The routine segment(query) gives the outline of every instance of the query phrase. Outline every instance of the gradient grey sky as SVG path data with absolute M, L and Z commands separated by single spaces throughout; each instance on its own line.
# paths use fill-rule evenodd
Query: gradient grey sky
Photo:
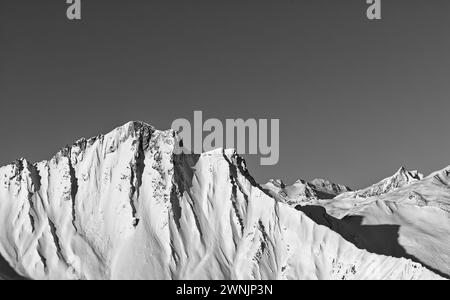
M 168 129 L 175 118 L 192 118 L 194 110 L 203 110 L 206 118 L 279 118 L 281 123 L 281 163 L 272 167 L 259 167 L 257 157 L 248 157 L 249 167 L 259 182 L 264 182 L 271 178 L 282 178 L 288 182 L 319 177 L 356 187 L 365 186 L 391 174 L 401 165 L 427 173 L 450 164 L 450 0 L 382 0 L 383 21 L 370 22 L 365 18 L 366 0 L 256 0 L 175 0 L 147 1 L 82 0 L 82 22 L 69 22 L 65 15 L 65 0 L 0 0 L 0 166 L 22 156 L 34 161 L 48 159 L 61 147 L 78 139 L 104 133 L 130 120 L 143 120 L 161 129 Z

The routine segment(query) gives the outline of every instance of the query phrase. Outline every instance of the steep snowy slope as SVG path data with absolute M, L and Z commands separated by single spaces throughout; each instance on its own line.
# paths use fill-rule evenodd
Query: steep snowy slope
M 424 264 L 440 272 L 450 279 L 450 167 L 441 171 L 436 172 L 421 180 L 415 180 L 389 193 L 370 198 L 365 205 L 349 210 L 345 213 L 347 219 L 359 219 L 361 223 L 367 226 L 371 226 L 383 224 L 399 226 L 398 242 L 405 250 L 407 254 Z M 352 198 L 346 199 L 344 197 L 336 200 L 343 202 L 351 202 Z M 333 208 L 329 212 L 333 214 Z
M 320 200 L 310 201 L 309 204 L 324 207 L 326 212 L 313 207 L 297 208 L 303 211 L 316 222 L 323 224 L 331 228 L 362 249 L 375 253 L 398 257 L 407 257 L 423 264 L 443 276 L 450 278 L 450 167 L 440 171 L 436 172 L 425 178 L 416 171 L 410 172 L 402 168 L 395 174 L 368 188 L 358 191 L 343 193 L 330 200 Z
M 65 148 L 49 161 L 33 164 L 23 159 L 0 169 L 0 273 L 3 278 L 18 276 L 34 279 L 435 279 L 440 277 L 410 260 L 373 254 L 359 249 L 336 232 L 314 222 L 305 214 L 275 200 L 264 192 L 249 175 L 243 160 L 232 151 L 219 150 L 201 155 L 178 155 L 172 154 L 179 143 L 173 131 L 158 131 L 143 123 L 131 122 L 104 136 L 78 141 L 75 145 Z

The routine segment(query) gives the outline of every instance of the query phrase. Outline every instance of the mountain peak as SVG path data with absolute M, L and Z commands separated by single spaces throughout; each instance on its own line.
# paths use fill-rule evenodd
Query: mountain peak
M 407 167 L 401 166 L 403 167 L 400 167 L 396 173 L 397 174 L 403 174 L 408 172 L 409 171 L 405 168 Z
M 343 193 L 351 191 L 351 188 L 348 187 L 344 185 L 337 184 L 325 179 L 324 179 L 317 178 L 310 182 L 315 188 L 316 190 L 329 195 L 333 195 L 336 196 Z
M 282 181 L 284 180 L 278 179 L 270 179 L 269 182 L 269 184 L 273 184 L 275 186 L 280 188 L 284 188 L 286 186 L 284 182 Z
M 354 195 L 364 198 L 379 196 L 389 193 L 397 189 L 421 180 L 425 177 L 420 173 L 416 170 L 412 171 L 407 170 L 405 167 L 401 167 L 395 174 L 382 180 L 379 182 L 365 189 L 360 190 L 354 192 Z
M 248 172 L 244 159 L 233 150 L 218 149 L 201 155 L 174 155 L 177 139 L 172 130 L 160 131 L 144 122 L 132 121 L 108 133 L 88 140 L 82 139 L 73 145 L 65 147 L 53 159 L 30 166 L 24 159 L 0 170 L 0 262 L 5 261 L 17 275 L 32 279 L 220 279 L 224 280 L 289 279 L 421 279 L 431 279 L 439 277 L 417 263 L 402 258 L 388 257 L 362 250 L 333 230 L 314 221 L 304 213 L 277 201 L 258 185 Z M 296 199 L 318 199 L 321 194 L 314 185 L 305 181 L 286 187 L 278 180 L 279 188 L 272 188 Z M 331 186 L 330 182 L 320 181 L 324 187 Z M 0 279 L 4 275 L 0 265 Z
M 130 134 L 137 135 L 144 132 L 148 132 L 146 133 L 152 132 L 156 130 L 153 126 L 145 122 L 141 121 L 131 121 L 116 129 L 125 129 Z
M 345 186 L 336 184 L 324 179 L 315 179 L 310 182 L 300 179 L 291 185 L 286 185 L 280 180 L 273 180 L 273 179 L 263 186 L 263 187 L 268 190 L 271 195 L 276 199 L 290 205 L 305 205 L 310 204 L 312 205 L 316 202 L 322 200 L 327 200 L 332 199 L 341 194 L 352 190 Z
M 420 173 L 416 170 L 409 171 L 408 169 L 402 166 L 391 178 L 397 177 L 398 176 L 402 176 L 411 180 L 421 180 L 424 178 L 423 174 Z
M 154 128 L 153 126 L 143 121 L 135 120 L 137 121 L 130 121 L 123 125 L 123 127 L 133 128 L 133 129 L 148 128 Z

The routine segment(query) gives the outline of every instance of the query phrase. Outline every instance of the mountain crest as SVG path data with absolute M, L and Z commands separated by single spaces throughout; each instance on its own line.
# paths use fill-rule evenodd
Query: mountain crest
M 392 177 L 397 178 L 401 176 L 404 177 L 406 177 L 413 180 L 421 180 L 424 178 L 423 174 L 420 173 L 416 170 L 410 171 L 406 169 L 406 168 L 402 166 Z
M 416 170 L 412 171 L 407 170 L 405 167 L 401 167 L 395 174 L 382 180 L 379 182 L 367 188 L 352 192 L 349 193 L 354 197 L 365 198 L 380 196 L 394 191 L 400 188 L 422 180 L 424 176 Z M 344 193 L 343 197 L 347 197 Z
M 282 180 L 271 180 L 266 184 L 263 187 L 270 192 L 271 195 L 280 201 L 292 205 L 304 205 L 313 204 L 321 200 L 329 200 L 343 193 L 350 191 L 351 189 L 345 186 L 333 183 L 327 180 L 319 179 L 315 179 L 310 182 L 300 179 L 291 185 L 285 185 Z
M 328 227 L 319 225 L 304 213 L 276 200 L 257 184 L 250 174 L 243 158 L 234 151 L 220 149 L 199 155 L 175 154 L 178 140 L 173 130 L 159 131 L 144 122 L 130 122 L 106 134 L 89 139 L 81 139 L 73 145 L 64 148 L 52 159 L 32 165 L 23 159 L 0 170 L 0 279 L 9 275 L 2 267 L 4 261 L 19 276 L 31 279 L 229 279 L 403 279 L 440 278 L 424 267 L 408 259 L 385 256 L 362 250 Z M 301 181 L 290 187 L 274 181 L 288 195 L 303 195 L 310 199 L 317 199 L 319 192 L 313 184 Z

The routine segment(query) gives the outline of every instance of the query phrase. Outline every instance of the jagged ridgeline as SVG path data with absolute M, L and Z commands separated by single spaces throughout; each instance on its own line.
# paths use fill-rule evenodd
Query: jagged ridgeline
M 285 203 L 258 185 L 250 175 L 243 159 L 232 150 L 217 150 L 200 155 L 174 154 L 181 141 L 173 131 L 160 131 L 142 122 L 131 122 L 105 135 L 86 140 L 81 140 L 57 153 L 51 160 L 33 164 L 24 159 L 0 169 L 0 273 L 2 278 L 51 279 L 436 279 L 441 278 L 417 262 L 405 258 L 376 254 L 360 248 L 337 232 L 312 220 L 307 214 Z M 344 192 L 347 188 L 316 181 L 316 193 L 325 191 Z

